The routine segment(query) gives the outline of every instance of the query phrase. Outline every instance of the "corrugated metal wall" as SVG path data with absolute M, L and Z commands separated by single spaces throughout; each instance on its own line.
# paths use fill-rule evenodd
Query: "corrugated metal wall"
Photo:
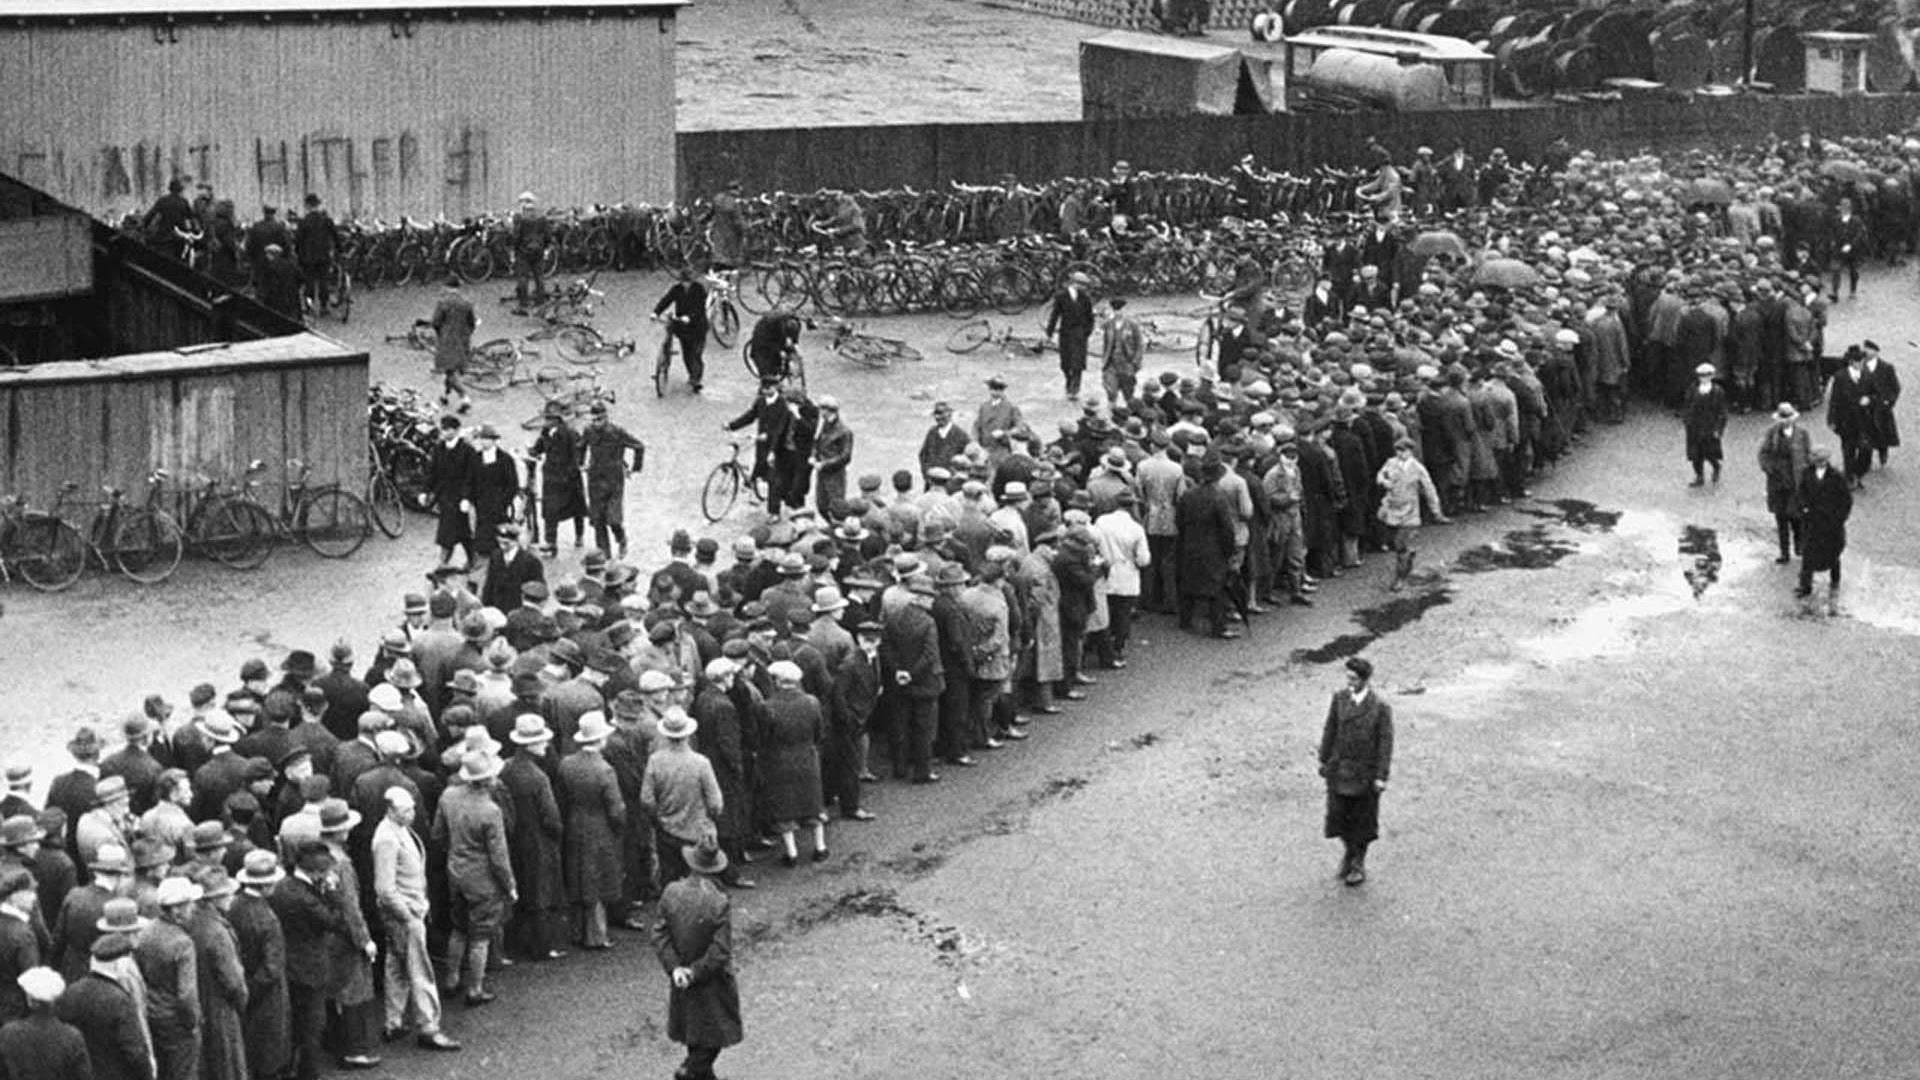
M 1366 112 L 1234 117 L 1186 116 L 1097 121 L 683 132 L 678 141 L 679 191 L 683 200 L 708 197 L 728 179 L 739 178 L 748 191 L 808 191 L 822 187 L 873 190 L 902 186 L 942 188 L 951 180 L 988 184 L 1009 170 L 1028 180 L 1105 174 L 1117 158 L 1146 169 L 1223 171 L 1250 152 L 1266 167 L 1304 173 L 1318 165 L 1364 164 L 1367 140 L 1374 137 L 1403 156 L 1426 144 L 1443 153 L 1457 141 L 1479 156 L 1497 145 L 1520 157 L 1533 157 L 1563 134 L 1574 147 L 1629 154 L 1645 148 L 1672 151 L 1761 140 L 1771 131 L 1786 139 L 1806 128 L 1822 136 L 1902 131 L 1920 115 L 1920 94 L 1854 97 L 1784 97 L 1406 113 Z
M 401 23 L 386 18 L 207 22 L 3 26 L 0 38 L 0 169 L 109 220 L 150 205 L 176 172 L 210 181 L 250 219 L 262 202 L 294 207 L 308 190 L 321 194 L 337 216 L 461 216 L 509 209 L 517 192 L 531 188 L 546 204 L 567 207 L 622 200 L 664 202 L 672 196 L 674 177 L 673 9 L 642 9 L 640 14 L 427 18 Z
M 208 353 L 203 371 L 161 371 L 136 377 L 0 386 L 0 492 L 22 494 L 35 506 L 47 507 L 64 481 L 79 482 L 82 496 L 92 499 L 102 483 L 114 483 L 143 498 L 147 473 L 155 465 L 168 469 L 182 490 L 198 475 L 234 478 L 251 458 L 265 461 L 261 497 L 276 507 L 290 457 L 311 464 L 314 482 L 337 481 L 363 494 L 367 476 L 366 423 L 367 361 L 365 355 L 345 355 L 314 338 L 289 338 L 272 344 L 326 354 L 298 366 L 224 367 L 218 353 Z

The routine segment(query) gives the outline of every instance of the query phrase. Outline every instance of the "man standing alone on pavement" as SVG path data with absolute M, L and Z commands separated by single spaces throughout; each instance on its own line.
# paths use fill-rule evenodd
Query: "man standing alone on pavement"
M 1358 886 L 1366 881 L 1365 858 L 1368 847 L 1378 836 L 1378 802 L 1387 785 L 1393 749 L 1393 710 L 1370 687 L 1373 663 L 1358 657 L 1347 660 L 1347 686 L 1332 697 L 1318 754 L 1320 775 L 1326 780 L 1328 793 L 1325 836 L 1343 841 L 1344 853 L 1335 876 L 1348 886 Z
M 597 549 L 624 560 L 627 553 L 627 538 L 624 523 L 624 490 L 627 476 L 639 472 L 644 465 L 645 447 L 641 441 L 621 427 L 610 422 L 605 402 L 595 402 L 590 410 L 590 421 L 581 440 L 586 466 L 586 482 L 590 521 Z M 609 532 L 617 549 L 609 544 Z
M 652 936 L 653 947 L 671 981 L 667 1037 L 688 1047 L 686 1058 L 675 1074 L 676 1080 L 712 1080 L 719 1052 L 743 1040 L 740 1001 L 731 961 L 730 901 L 713 879 L 727 869 L 727 858 L 710 839 L 681 851 L 690 875 L 666 886 L 659 902 L 660 918 Z

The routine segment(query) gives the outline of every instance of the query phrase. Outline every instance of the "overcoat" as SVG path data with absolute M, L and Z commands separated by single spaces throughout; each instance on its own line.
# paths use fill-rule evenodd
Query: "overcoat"
M 93 1080 L 154 1080 L 154 1068 L 145 1032 L 145 1021 L 132 994 L 114 978 L 90 972 L 71 982 L 55 1007 L 58 1017 L 81 1032 L 91 1064 Z
M 60 1020 L 49 1011 L 10 1022 L 0 1028 L 0 1074 L 12 1080 L 80 1080 L 91 1075 L 88 1049 L 84 1039 L 76 1029 Z
M 199 998 L 202 1012 L 200 1070 L 201 1080 L 250 1080 L 242 1018 L 249 1001 L 246 976 L 239 955 L 236 935 L 226 916 L 207 903 L 198 904 L 189 931 L 195 943 Z
M 1383 781 L 1389 779 L 1394 739 L 1392 710 L 1377 691 L 1369 691 L 1364 700 L 1355 703 L 1351 691 L 1342 689 L 1331 698 L 1318 755 L 1322 774 L 1330 791 L 1337 795 L 1352 796 L 1372 794 L 1376 780 Z
M 667 1035 L 670 1039 L 689 1046 L 722 1047 L 738 1044 L 743 1037 L 740 1002 L 731 962 L 730 900 L 713 882 L 698 874 L 674 881 L 664 889 L 660 902 L 660 916 L 651 939 L 656 953 L 669 975 L 677 966 L 692 969 L 690 986 L 670 989 Z
M 731 840 L 745 835 L 751 821 L 745 739 L 739 713 L 732 700 L 724 691 L 707 686 L 695 699 L 688 713 L 696 721 L 695 748 L 710 761 L 722 794 L 723 812 L 715 822 L 718 838 Z
M 1179 501 L 1176 515 L 1179 557 L 1178 578 L 1183 594 L 1193 596 L 1217 596 L 1225 586 L 1234 547 L 1234 514 L 1225 494 L 1214 483 L 1202 483 L 1189 490 Z
M 558 771 L 566 809 L 564 856 L 567 893 L 576 903 L 619 902 L 622 890 L 621 835 L 627 826 L 628 809 L 613 768 L 598 749 L 585 749 L 563 758 Z
M 1770 513 L 1784 516 L 1797 515 L 1800 507 L 1799 479 L 1807 472 L 1811 449 L 1810 437 L 1805 428 L 1796 423 L 1790 431 L 1782 424 L 1775 423 L 1763 438 L 1758 454 L 1759 467 L 1766 479 L 1767 506 Z
M 1882 450 L 1900 445 L 1895 410 L 1901 388 L 1897 372 L 1891 364 L 1884 360 L 1879 360 L 1868 369 L 1866 383 L 1870 400 L 1868 408 L 1869 434 L 1872 445 L 1877 449 Z
M 512 803 L 511 819 L 514 826 L 507 832 L 511 863 L 520 894 L 517 909 L 526 912 L 558 909 L 566 903 L 564 851 L 565 827 L 554 785 L 541 763 L 529 755 L 517 753 L 506 762 L 499 782 Z
M 541 511 L 549 520 L 560 521 L 584 515 L 587 509 L 582 472 L 585 465 L 583 444 L 579 433 L 562 421 L 550 424 L 536 439 L 529 452 L 540 461 L 541 491 Z
M 240 961 L 245 972 L 248 994 L 243 1029 L 248 1065 L 256 1077 L 274 1077 L 283 1074 L 291 1062 L 292 1035 L 286 979 L 286 943 L 279 919 L 267 899 L 243 892 L 235 897 L 227 915 L 237 939 Z
M 797 689 L 777 689 L 765 700 L 760 761 L 762 773 L 761 816 L 774 821 L 807 821 L 822 812 L 822 793 L 819 750 L 825 734 L 821 705 L 815 698 Z
M 1799 512 L 1803 515 L 1802 544 L 1803 566 L 1816 571 L 1829 570 L 1837 565 L 1846 545 L 1846 523 L 1851 511 L 1852 497 L 1847 478 L 1836 468 L 1829 467 L 1821 477 L 1810 467 L 1801 479 Z
M 1021 636 L 1033 646 L 1030 656 L 1023 651 L 1017 663 L 1021 675 L 1043 683 L 1051 683 L 1064 678 L 1064 650 L 1059 609 L 1061 594 L 1060 584 L 1052 566 L 1053 553 L 1048 547 L 1028 553 L 1016 567 L 1013 578 L 1023 614 Z M 1230 543 L 1232 534 L 1229 524 L 1227 536 Z

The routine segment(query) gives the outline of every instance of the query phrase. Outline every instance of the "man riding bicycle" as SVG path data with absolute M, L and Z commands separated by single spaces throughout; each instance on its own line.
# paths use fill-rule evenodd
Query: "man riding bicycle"
M 752 331 L 748 346 L 748 356 L 755 371 L 760 378 L 784 381 L 790 376 L 799 357 L 798 340 L 807 322 L 795 312 L 776 308 L 760 316 Z

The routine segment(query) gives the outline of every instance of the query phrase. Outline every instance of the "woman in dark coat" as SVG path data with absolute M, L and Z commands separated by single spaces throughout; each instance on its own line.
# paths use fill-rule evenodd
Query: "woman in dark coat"
M 783 659 L 768 666 L 775 685 L 765 702 L 760 759 L 762 771 L 761 798 L 763 815 L 775 823 L 784 845 L 783 863 L 791 868 L 798 860 L 794 833 L 800 826 L 811 825 L 814 835 L 814 861 L 822 861 L 828 856 L 824 828 L 819 750 L 826 731 L 819 701 L 799 688 L 803 677 L 797 664 Z
M 285 940 L 279 920 L 265 896 L 284 875 L 272 851 L 258 850 L 250 852 L 238 877 L 242 887 L 227 914 L 236 937 L 239 955 L 245 974 L 249 1001 L 242 1021 L 248 1067 L 255 1080 L 275 1080 L 284 1075 L 291 1064 L 291 1039 L 288 993 L 285 976 Z
M 560 787 L 567 810 L 564 835 L 565 885 L 578 910 L 579 943 L 586 949 L 608 949 L 607 905 L 620 903 L 623 881 L 620 838 L 627 824 L 627 806 L 615 772 L 602 752 L 613 729 L 598 711 L 582 715 L 575 737 L 578 750 L 561 761 L 559 772 Z

